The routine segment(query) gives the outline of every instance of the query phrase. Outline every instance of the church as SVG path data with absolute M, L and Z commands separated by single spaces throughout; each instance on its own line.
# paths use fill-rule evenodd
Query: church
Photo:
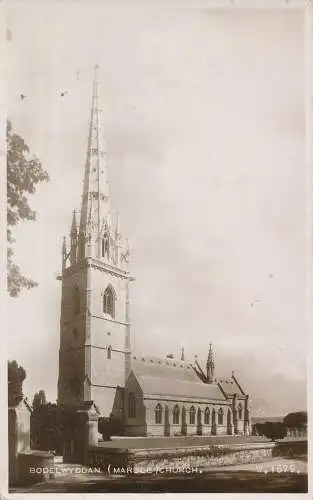
M 135 280 L 129 268 L 130 252 L 127 239 L 122 238 L 118 217 L 113 221 L 111 217 L 107 162 L 99 101 L 99 88 L 96 66 L 93 89 L 82 197 L 80 214 L 73 212 L 69 241 L 64 237 L 62 249 L 61 302 L 58 395 L 58 404 L 75 406 L 85 401 L 93 401 L 98 414 L 105 417 L 112 415 L 121 420 L 125 436 L 225 435 L 250 433 L 249 399 L 234 374 L 224 379 L 216 378 L 213 351 L 210 343 L 205 370 L 197 359 L 187 362 L 182 349 L 180 359 L 149 356 L 139 357 L 132 352 L 130 337 L 130 284 Z

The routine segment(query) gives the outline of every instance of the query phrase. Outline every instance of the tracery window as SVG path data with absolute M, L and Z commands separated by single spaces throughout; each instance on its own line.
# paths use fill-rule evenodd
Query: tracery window
M 179 424 L 179 412 L 180 414 L 179 406 L 177 405 L 175 405 L 173 412 L 173 424 Z
M 105 291 L 103 295 L 103 311 L 105 314 L 109 314 L 113 319 L 115 315 L 115 300 L 113 292 L 110 286 L 108 286 Z
M 162 422 L 162 406 L 159 404 L 157 404 L 155 411 L 155 423 L 157 424 L 161 424 Z
M 136 416 L 136 401 L 134 393 L 130 393 L 128 397 L 128 417 L 131 418 L 135 418 Z
M 204 413 L 204 424 L 209 425 L 210 423 L 210 410 L 207 406 Z
M 221 407 L 218 412 L 218 424 L 221 425 L 223 424 L 223 410 Z
M 239 403 L 238 406 L 238 419 L 241 420 L 242 418 L 243 408 L 241 403 Z
M 190 409 L 190 416 L 189 414 L 190 420 L 190 424 L 195 424 L 195 412 L 196 414 L 195 409 L 193 405 Z

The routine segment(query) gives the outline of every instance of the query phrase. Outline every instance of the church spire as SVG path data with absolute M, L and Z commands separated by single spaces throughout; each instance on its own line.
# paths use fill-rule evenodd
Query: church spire
M 207 379 L 208 383 L 212 383 L 214 378 L 214 368 L 215 368 L 213 356 L 212 343 L 210 342 L 209 346 L 209 350 L 207 362 L 206 368 L 207 366 Z
M 109 232 L 111 225 L 110 217 L 109 194 L 109 189 L 107 175 L 106 156 L 102 124 L 102 111 L 99 106 L 98 98 L 99 94 L 98 86 L 98 65 L 95 70 L 90 118 L 88 139 L 82 199 L 79 233 L 79 258 L 85 257 L 87 250 L 87 245 L 90 249 L 91 256 L 95 258 L 101 258 L 102 254 L 102 240 L 104 231 Z

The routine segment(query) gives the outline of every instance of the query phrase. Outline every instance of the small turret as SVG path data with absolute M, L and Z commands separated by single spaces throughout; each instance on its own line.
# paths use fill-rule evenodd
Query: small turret
M 67 238 L 63 237 L 62 250 L 62 272 L 64 271 L 66 267 L 67 253 L 66 243 L 66 239 Z
M 182 347 L 181 350 L 181 361 L 184 361 L 185 360 L 184 347 Z
M 213 357 L 212 343 L 210 342 L 209 346 L 209 350 L 207 362 L 206 368 L 207 366 L 207 381 L 208 383 L 212 383 L 214 379 L 214 369 L 215 367 Z
M 72 223 L 70 235 L 71 242 L 70 253 L 70 261 L 71 265 L 75 264 L 76 262 L 77 256 L 78 236 L 77 226 L 76 219 L 76 213 L 74 209 L 73 214 Z

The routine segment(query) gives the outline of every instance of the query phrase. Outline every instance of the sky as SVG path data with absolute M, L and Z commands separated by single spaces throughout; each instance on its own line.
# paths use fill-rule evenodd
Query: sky
M 17 134 L 21 135 L 49 173 L 51 182 L 40 186 L 29 202 L 37 212 L 37 222 L 24 222 L 16 228 L 15 258 L 24 273 L 39 282 L 38 288 L 23 292 L 18 299 L 7 300 L 7 330 L 9 359 L 16 359 L 28 372 L 23 389 L 30 400 L 36 390 L 45 389 L 49 401 L 56 398 L 59 340 L 60 284 L 55 278 L 61 267 L 61 238 L 69 232 L 73 208 L 79 209 L 86 149 L 94 64 L 100 65 L 100 93 L 103 110 L 112 208 L 120 214 L 122 235 L 129 236 L 132 254 L 131 269 L 136 278 L 131 287 L 132 352 L 165 356 L 168 352 L 178 356 L 183 345 L 187 359 L 193 360 L 195 353 L 205 364 L 210 340 L 215 352 L 216 376 L 227 376 L 234 370 L 246 392 L 252 396 L 252 414 L 274 416 L 306 408 L 305 240 L 305 217 L 304 12 L 291 9 L 211 9 L 191 7 L 141 7 L 104 3 L 87 7 L 86 3 L 38 5 L 12 4 L 8 9 L 8 115 Z

